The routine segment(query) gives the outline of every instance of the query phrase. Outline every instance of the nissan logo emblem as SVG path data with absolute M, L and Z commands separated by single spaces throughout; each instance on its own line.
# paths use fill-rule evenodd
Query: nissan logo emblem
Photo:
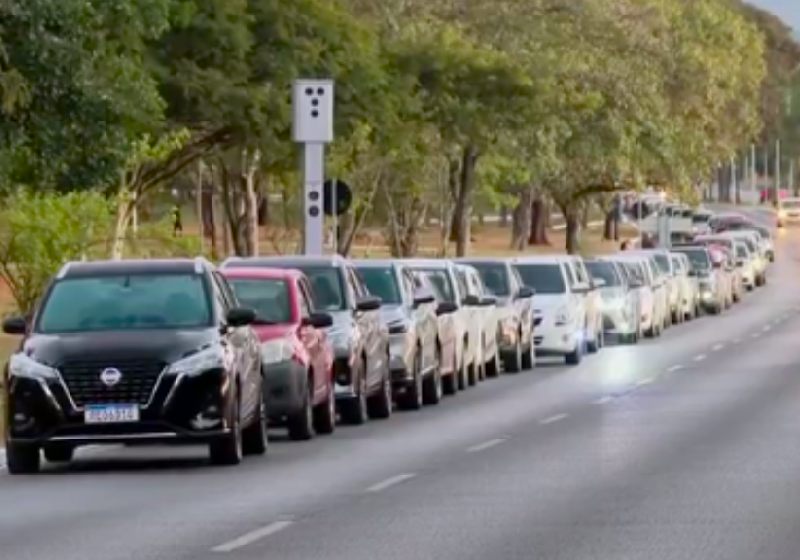
M 113 387 L 119 383 L 122 379 L 122 375 L 121 371 L 115 368 L 106 368 L 101 372 L 100 377 L 101 382 L 107 387 Z

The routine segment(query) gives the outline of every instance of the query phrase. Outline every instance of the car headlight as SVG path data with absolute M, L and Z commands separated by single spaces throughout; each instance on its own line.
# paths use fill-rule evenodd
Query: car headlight
M 566 325 L 570 322 L 570 318 L 569 309 L 566 307 L 562 307 L 556 312 L 555 319 L 555 326 L 562 326 Z
M 199 351 L 170 365 L 167 370 L 167 374 L 183 374 L 189 376 L 194 376 L 199 375 L 206 371 L 214 369 L 229 369 L 230 362 L 230 358 L 219 345 L 213 345 Z
M 37 362 L 25 354 L 17 353 L 12 356 L 9 361 L 9 372 L 11 376 L 15 377 L 32 379 L 36 380 L 49 379 L 57 379 L 59 375 L 57 370 Z
M 265 364 L 270 364 L 282 362 L 290 360 L 293 355 L 293 349 L 289 341 L 282 339 L 278 339 L 261 343 L 261 352 L 262 362 Z

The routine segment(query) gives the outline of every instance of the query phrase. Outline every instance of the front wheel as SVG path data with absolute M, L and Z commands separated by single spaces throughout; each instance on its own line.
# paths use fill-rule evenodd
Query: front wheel
M 312 439 L 314 435 L 313 414 L 313 410 L 311 394 L 312 388 L 307 384 L 304 394 L 303 402 L 300 409 L 290 415 L 287 422 L 288 426 L 288 432 L 290 439 L 297 441 L 304 441 Z
M 392 385 L 388 366 L 389 360 L 389 355 L 387 351 L 387 365 L 383 375 L 379 392 L 375 395 L 369 398 L 368 403 L 368 413 L 370 418 L 375 419 L 386 419 L 390 417 L 392 413 L 393 404 Z
M 266 406 L 262 392 L 256 417 L 252 424 L 243 430 L 242 439 L 243 455 L 262 455 L 266 453 L 268 446 L 268 422 Z
M 490 361 L 488 361 L 485 366 L 486 376 L 489 378 L 497 378 L 500 374 L 500 366 L 498 353 L 496 350 L 494 356 Z
M 521 342 L 517 339 L 513 352 L 505 361 L 505 368 L 507 372 L 512 373 L 516 373 L 521 371 L 522 367 L 522 357 Z
M 366 374 L 366 365 L 363 361 L 359 367 L 360 371 L 355 371 L 356 377 L 355 381 L 356 387 L 356 395 L 340 403 L 340 410 L 343 421 L 352 425 L 360 425 L 365 423 L 367 419 L 366 388 L 365 376 Z
M 425 405 L 435 405 L 440 402 L 443 394 L 441 371 L 439 366 L 440 358 L 437 348 L 436 361 L 434 369 L 424 381 L 423 386 L 423 400 Z
M 443 379 L 443 391 L 445 395 L 455 395 L 458 391 L 458 373 L 456 369 L 457 361 L 457 356 L 453 356 L 453 369 L 451 373 Z
M 574 351 L 570 353 L 565 356 L 565 360 L 566 364 L 571 365 L 579 365 L 582 360 L 582 352 L 581 343 L 577 343 Z
M 74 446 L 53 444 L 51 445 L 46 445 L 43 449 L 45 459 L 49 462 L 54 463 L 67 463 L 71 461 L 74 455 Z
M 12 443 L 7 443 L 6 452 L 6 462 L 9 474 L 34 474 L 39 472 L 41 465 L 41 456 L 40 449 L 36 446 Z
M 317 406 L 314 410 L 314 428 L 317 434 L 331 434 L 335 431 L 336 423 L 336 414 L 335 391 L 333 380 L 329 384 L 327 396 L 324 402 Z
M 535 365 L 535 353 L 534 342 L 531 340 L 529 344 L 528 349 L 523 353 L 522 357 L 522 361 L 521 365 L 524 370 L 530 370 L 534 369 Z
M 242 435 L 239 406 L 237 401 L 234 407 L 230 429 L 228 433 L 210 444 L 210 459 L 212 464 L 217 465 L 237 465 L 241 462 L 243 455 Z

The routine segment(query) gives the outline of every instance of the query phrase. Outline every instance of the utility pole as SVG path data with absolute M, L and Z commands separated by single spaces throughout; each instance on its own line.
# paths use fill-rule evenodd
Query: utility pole
M 779 199 L 780 194 L 781 174 L 781 142 L 779 138 L 776 142 L 776 150 L 775 173 L 775 186 L 773 202 L 777 203 Z

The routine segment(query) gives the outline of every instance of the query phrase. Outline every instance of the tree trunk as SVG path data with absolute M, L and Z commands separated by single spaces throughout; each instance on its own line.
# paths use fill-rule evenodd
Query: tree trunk
M 248 150 L 245 150 L 244 159 L 247 164 L 245 178 L 245 191 L 243 199 L 244 205 L 244 212 L 246 216 L 246 242 L 247 256 L 258 256 L 259 252 L 259 242 L 260 238 L 259 234 L 258 211 L 258 196 L 256 190 L 256 175 L 260 161 L 260 151 L 256 148 L 248 158 Z
M 127 190 L 123 190 L 118 196 L 117 215 L 111 249 L 111 258 L 114 260 L 121 260 L 124 255 L 124 249 L 127 232 L 131 222 L 135 205 L 135 198 L 131 197 Z
M 564 211 L 564 215 L 566 222 L 566 252 L 571 255 L 577 254 L 579 250 L 580 220 L 578 212 L 573 208 L 569 208 Z
M 203 197 L 203 183 L 204 173 L 202 160 L 198 160 L 197 167 L 197 179 L 195 189 L 195 197 L 196 211 L 198 230 L 198 235 L 200 243 L 201 252 L 205 251 L 206 233 L 204 216 Z
M 529 237 L 527 242 L 531 245 L 550 245 L 547 233 L 547 229 L 549 225 L 549 206 L 544 200 L 540 192 L 537 192 L 531 204 L 531 219 Z
M 463 151 L 461 165 L 461 170 L 453 218 L 453 231 L 456 244 L 456 256 L 461 257 L 465 256 L 469 249 L 471 229 L 471 219 L 473 196 L 475 185 L 475 170 L 478 157 L 478 152 L 474 146 L 468 145 Z
M 511 250 L 521 251 L 525 251 L 531 230 L 533 202 L 533 193 L 534 189 L 531 187 L 525 187 L 519 197 L 518 203 L 513 213 L 512 227 Z

